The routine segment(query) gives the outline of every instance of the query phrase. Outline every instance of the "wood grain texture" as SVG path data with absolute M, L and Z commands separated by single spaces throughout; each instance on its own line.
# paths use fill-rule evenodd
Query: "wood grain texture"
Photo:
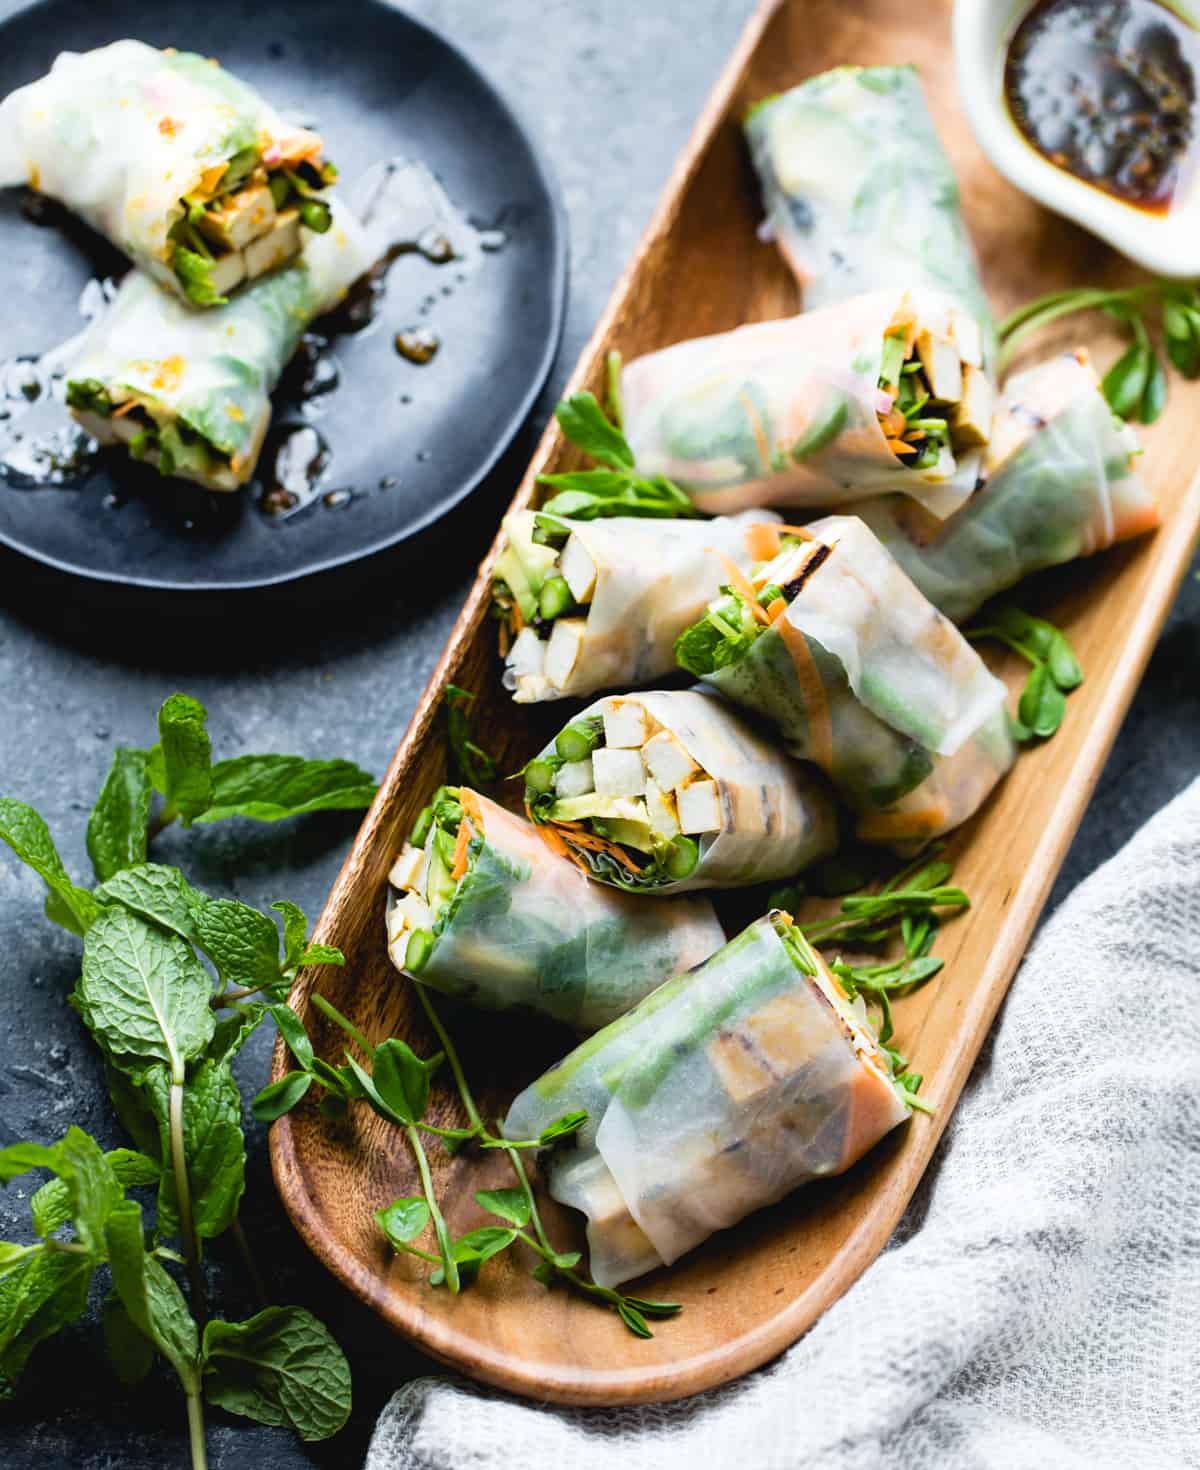
M 432 1355 L 476 1377 L 530 1397 L 591 1405 L 657 1401 L 683 1396 L 737 1377 L 790 1345 L 849 1286 L 881 1249 L 917 1185 L 1012 978 L 1188 563 L 1200 520 L 1193 424 L 1200 411 L 1200 386 L 1172 383 L 1169 413 L 1146 437 L 1145 473 L 1163 500 L 1165 523 L 1158 535 L 1034 581 L 1021 599 L 1067 629 L 1088 675 L 1057 738 L 1022 757 L 998 794 L 952 842 L 957 878 L 974 897 L 972 913 L 944 929 L 937 950 L 948 961 L 942 978 L 897 1005 L 897 1032 L 938 1111 L 901 1128 L 843 1178 L 806 1188 L 647 1280 L 645 1294 L 680 1300 L 685 1310 L 647 1342 L 634 1340 L 612 1314 L 529 1280 L 527 1260 L 500 1258 L 457 1300 L 426 1285 L 411 1260 L 395 1257 L 371 1222 L 373 1210 L 418 1188 L 402 1138 L 363 1107 L 334 1125 L 307 1102 L 272 1129 L 272 1156 L 278 1187 L 304 1240 L 341 1280 Z M 1073 284 L 1117 282 L 1131 271 L 1104 246 L 1020 196 L 993 171 L 975 147 L 955 98 L 948 3 L 906 10 L 885 0 L 795 0 L 764 6 L 750 23 L 669 182 L 663 199 L 572 377 L 571 387 L 600 389 L 605 351 L 615 346 L 628 358 L 681 339 L 796 310 L 796 290 L 775 251 L 754 237 L 760 211 L 737 123 L 747 103 L 838 63 L 917 62 L 959 178 L 986 283 L 998 314 L 1041 292 Z M 425 1052 L 433 1050 L 423 1017 L 385 955 L 385 875 L 416 813 L 447 772 L 438 712 L 446 680 L 480 691 L 478 729 L 506 772 L 517 768 L 562 722 L 571 705 L 513 708 L 500 687 L 487 590 L 493 548 L 331 895 L 317 937 L 346 951 L 346 969 L 303 973 L 292 996 L 322 1055 L 339 1060 L 342 1040 L 307 1004 L 315 984 L 373 1039 L 397 1033 Z M 442 1008 L 492 1115 L 571 1043 L 553 1029 Z M 507 1180 L 505 1161 L 437 1160 L 437 1185 L 456 1233 L 484 1222 L 473 1192 Z M 573 467 L 579 458 L 550 425 L 513 503 L 528 504 L 537 473 Z M 1103 328 L 1090 322 L 1036 342 L 1025 361 L 1083 340 L 1107 361 Z M 577 1217 L 548 1203 L 548 1229 L 563 1246 L 583 1243 Z M 455 1098 L 443 1087 L 435 1092 L 437 1122 L 456 1118 Z M 1020 670 L 997 664 L 1015 685 Z

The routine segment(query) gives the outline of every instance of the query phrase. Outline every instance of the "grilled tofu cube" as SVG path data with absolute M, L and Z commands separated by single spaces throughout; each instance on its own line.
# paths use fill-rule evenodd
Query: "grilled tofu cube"
M 243 251 L 247 277 L 252 280 L 285 263 L 299 253 L 300 245 L 300 223 L 298 210 L 290 209 L 278 215 L 273 226 L 269 232 L 252 241 Z
M 737 1106 L 769 1091 L 782 1078 L 787 1077 L 818 1056 L 828 1040 L 822 1025 L 822 1012 L 810 1004 L 803 993 L 783 993 L 720 1033 L 708 1047 L 708 1054 L 728 1099 Z
M 593 561 L 578 535 L 571 533 L 559 558 L 558 570 L 567 583 L 574 600 L 580 604 L 588 604 L 594 592 L 597 572 Z
M 532 628 L 527 627 L 522 629 L 513 642 L 506 660 L 507 667 L 517 677 L 528 675 L 540 675 L 544 673 L 547 645 Z
M 624 699 L 610 699 L 603 709 L 603 720 L 605 743 L 611 749 L 640 749 L 646 741 L 650 731 L 650 719 L 644 707 L 637 701 Z
M 389 940 L 394 940 L 407 930 L 430 927 L 434 921 L 432 911 L 427 903 L 416 892 L 409 892 L 392 905 L 388 915 L 388 926 Z
M 555 793 L 560 798 L 569 798 L 586 795 L 596 791 L 592 758 L 588 757 L 582 760 L 565 762 L 555 774 Z
M 963 364 L 967 364 L 982 369 L 983 361 L 982 333 L 979 324 L 975 318 L 965 313 L 956 311 L 951 314 L 950 333 Z
M 686 834 L 697 834 L 719 831 L 722 824 L 720 795 L 716 782 L 702 778 L 676 789 L 676 801 L 680 830 Z
M 593 754 L 592 761 L 595 790 L 598 795 L 608 797 L 635 797 L 643 795 L 645 788 L 645 771 L 639 750 L 598 748 Z
M 560 691 L 556 688 L 542 675 L 524 675 L 519 678 L 513 694 L 514 703 L 534 703 L 556 698 Z
M 560 618 L 555 620 L 547 647 L 544 664 L 544 673 L 547 680 L 558 689 L 565 688 L 579 659 L 586 628 L 586 620 L 579 618 Z
M 228 198 L 221 208 L 206 210 L 198 226 L 202 233 L 218 245 L 230 250 L 239 251 L 272 229 L 276 219 L 276 210 L 269 186 L 262 184 L 244 188 Z
M 932 397 L 945 402 L 956 402 L 961 399 L 963 391 L 961 360 L 955 345 L 947 338 L 935 335 L 926 330 L 920 333 L 916 341 L 916 351 L 924 369 Z
M 657 833 L 666 837 L 673 837 L 679 833 L 680 829 L 674 796 L 669 792 L 664 792 L 652 778 L 647 778 L 645 785 L 645 795 L 649 825 Z
M 389 882 L 398 889 L 406 890 L 415 888 L 417 876 L 419 872 L 424 854 L 422 849 L 406 843 L 389 872 Z
M 981 368 L 966 365 L 963 369 L 963 393 L 961 401 L 950 414 L 952 437 L 958 447 L 968 447 L 986 444 L 990 437 L 995 405 L 995 392 L 992 382 Z
M 246 260 L 240 252 L 230 252 L 214 261 L 209 273 L 209 281 L 218 295 L 227 296 L 238 287 L 246 278 Z
M 660 731 L 645 744 L 642 754 L 647 770 L 661 789 L 665 791 L 678 788 L 692 776 L 699 771 L 699 767 L 674 736 L 667 731 Z

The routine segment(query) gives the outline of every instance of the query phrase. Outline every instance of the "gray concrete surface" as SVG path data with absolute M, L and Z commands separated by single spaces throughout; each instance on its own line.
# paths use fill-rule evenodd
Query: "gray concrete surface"
M 154 623 L 115 634 L 80 610 L 32 609 L 0 583 L 0 790 L 38 804 L 77 874 L 86 871 L 82 827 L 114 744 L 148 744 L 154 709 L 174 689 L 190 691 L 209 705 L 217 753 L 275 749 L 348 756 L 382 773 L 460 605 L 472 568 L 465 558 L 436 579 L 436 593 L 403 577 L 392 590 L 323 608 L 315 620 L 207 634 Z M 677 152 L 751 6 L 748 0 L 693 0 L 680 26 L 681 6 L 623 0 L 586 6 L 564 0 L 511 0 L 483 7 L 472 0 L 416 0 L 408 8 L 444 29 L 492 75 L 537 130 L 562 182 L 572 232 L 572 279 L 567 338 L 536 420 L 541 423 L 650 212 Z M 42 920 L 39 885 L 5 858 L 0 866 L 0 1141 L 57 1137 L 72 1120 L 118 1143 L 92 1049 L 65 1000 L 77 972 L 78 945 Z M 88 1320 L 38 1351 L 23 1395 L 0 1411 L 0 1464 L 11 1470 L 62 1465 L 130 1470 L 187 1463 L 182 1405 L 164 1371 L 156 1377 L 157 1391 L 123 1391 L 101 1360 L 96 1323 Z M 335 1325 L 356 1370 L 352 1426 L 328 1445 L 304 1447 L 287 1435 L 213 1413 L 209 1441 L 213 1469 L 358 1465 L 375 1415 L 391 1388 L 426 1365 L 334 1286 L 295 1239 L 273 1194 L 262 1129 L 250 1125 L 251 1161 L 245 1216 L 247 1229 L 270 1270 L 277 1300 L 306 1302 Z M 1055 891 L 1056 901 L 1196 773 L 1200 702 L 1200 587 L 1189 577 Z M 185 862 L 198 884 L 263 905 L 285 894 L 316 913 L 354 831 L 354 819 L 331 816 L 268 828 L 220 828 L 165 835 L 161 859 Z M 214 1298 L 230 1317 L 253 1311 L 237 1261 L 218 1243 L 209 1262 Z M 265 1031 L 240 1059 L 244 1091 L 260 1087 L 269 1061 Z M 28 1213 L 16 1187 L 0 1196 L 0 1234 L 10 1239 Z M 512 482 L 485 491 L 482 505 L 501 504 Z

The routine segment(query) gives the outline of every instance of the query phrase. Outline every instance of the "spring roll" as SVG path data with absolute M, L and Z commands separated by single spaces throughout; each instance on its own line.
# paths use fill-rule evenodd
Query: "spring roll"
M 786 535 L 779 554 L 724 590 L 677 643 L 678 663 L 736 703 L 774 722 L 791 754 L 820 766 L 861 821 L 859 837 L 891 844 L 929 840 L 961 822 L 982 802 L 1016 755 L 1003 718 L 1006 690 L 959 631 L 927 601 L 860 519 L 840 515 L 811 524 L 809 539 Z M 964 753 L 982 732 L 998 728 L 999 743 L 989 737 L 985 749 L 1004 758 L 970 761 Z M 955 760 L 967 781 L 934 774 Z M 929 813 L 941 806 L 943 823 L 934 829 Z
M 775 1202 L 809 1180 L 843 1172 L 911 1113 L 909 1102 L 894 1080 L 891 1059 L 878 1044 L 861 1002 L 851 1004 L 828 968 L 783 912 L 773 911 L 750 926 L 697 969 L 670 980 L 624 1017 L 590 1038 L 518 1096 L 503 1126 L 509 1138 L 532 1138 L 568 1110 L 583 1109 L 589 1117 L 576 1146 L 551 1154 L 547 1171 L 551 1195 L 586 1213 L 591 1275 L 610 1287 L 675 1260 L 714 1233 Z
M 331 230 L 310 239 L 301 259 L 255 283 L 217 311 L 197 312 L 136 270 L 125 277 L 112 304 L 85 332 L 67 379 L 67 402 L 76 420 L 103 445 L 125 445 L 131 457 L 154 464 L 162 474 L 187 479 L 212 490 L 234 491 L 252 476 L 270 419 L 270 395 L 309 322 L 338 302 L 351 284 L 373 264 L 378 250 L 371 236 L 335 198 Z
M 1155 528 L 1160 520 L 1157 503 L 1133 467 L 1140 452 L 1136 432 L 1111 412 L 1085 351 L 1052 358 L 1011 378 L 1001 397 L 984 466 L 985 485 L 961 511 L 942 523 L 924 514 L 909 501 L 897 496 L 874 501 L 856 509 L 924 594 L 954 622 L 965 622 L 983 602 L 1037 571 L 1086 556 Z
M 745 326 L 726 333 L 684 342 L 630 362 L 623 370 L 621 384 L 625 431 L 641 474 L 668 476 L 704 511 L 724 514 L 754 505 L 830 507 L 892 492 L 906 495 L 940 518 L 959 508 L 975 489 L 982 445 L 988 437 L 993 406 L 992 380 L 975 339 L 962 336 L 962 324 L 970 320 L 950 297 L 927 288 L 887 289 L 801 316 Z
M 158 282 L 197 308 L 219 305 L 238 287 L 298 256 L 305 234 L 330 228 L 329 204 L 322 194 L 337 172 L 323 157 L 323 141 L 313 132 L 288 124 L 252 89 L 211 60 L 193 53 L 157 49 L 136 40 L 122 40 L 86 53 L 61 52 L 48 74 L 11 94 L 0 103 L 0 186 L 26 184 L 76 212 Z
M 802 287 L 805 310 L 815 310 L 882 287 L 930 286 L 954 296 L 964 308 L 964 318 L 956 324 L 959 336 L 971 335 L 981 355 L 994 357 L 994 328 L 978 274 L 975 255 L 961 215 L 958 185 L 931 120 L 916 69 L 911 66 L 842 66 L 753 106 L 744 126 L 768 214 L 764 233 L 775 240 Z
M 487 1009 L 532 1009 L 584 1032 L 594 1031 L 622 1014 L 671 975 L 699 963 L 725 944 L 724 934 L 710 903 L 703 897 L 642 901 L 589 881 L 568 858 L 552 850 L 533 826 L 468 788 L 442 788 L 421 815 L 390 874 L 394 892 L 387 918 L 389 953 L 394 963 L 422 983 Z
M 496 564 L 493 589 L 505 667 L 504 682 L 518 704 L 591 694 L 600 689 L 645 683 L 672 670 L 674 639 L 697 617 L 724 580 L 729 562 L 746 570 L 761 554 L 762 539 L 778 516 L 757 510 L 708 522 L 625 518 L 577 521 L 521 510 L 504 519 L 506 544 Z
M 525 768 L 527 810 L 555 846 L 572 857 L 592 877 L 638 894 L 740 886 L 791 876 L 833 850 L 837 836 L 835 812 L 821 780 L 765 740 L 715 696 L 688 690 L 650 692 L 599 699 L 574 720 Z

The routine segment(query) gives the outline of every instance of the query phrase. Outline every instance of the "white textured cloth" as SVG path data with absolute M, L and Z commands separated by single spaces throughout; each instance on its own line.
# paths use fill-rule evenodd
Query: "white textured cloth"
M 774 1470 L 871 1470 L 889 1463 L 953 1470 L 1173 1470 L 1200 1463 L 1200 819 L 1200 781 L 1158 814 L 1118 855 L 1081 885 L 1045 926 L 1023 966 L 929 1170 L 888 1250 L 805 1337 L 773 1364 L 736 1384 L 679 1404 L 617 1411 L 573 1411 L 529 1404 L 455 1380 L 427 1377 L 404 1386 L 383 1412 L 368 1455 L 366 1470 L 505 1470 L 515 1464 L 589 1470 L 689 1470 L 696 1465 Z

